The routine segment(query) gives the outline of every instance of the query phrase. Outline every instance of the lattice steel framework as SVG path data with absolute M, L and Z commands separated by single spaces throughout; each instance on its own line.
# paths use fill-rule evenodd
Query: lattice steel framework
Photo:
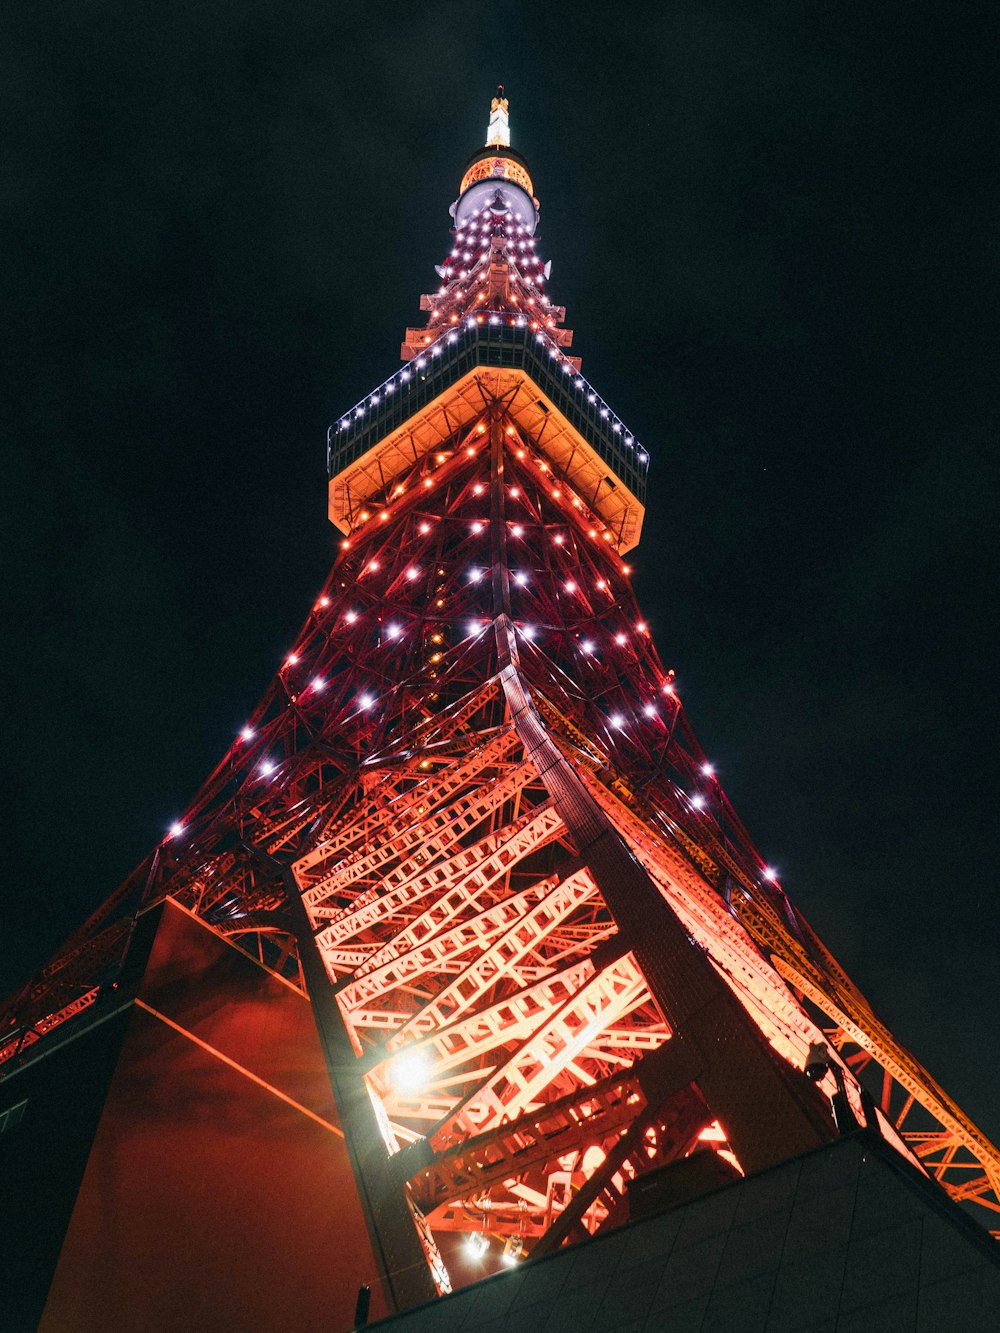
M 1000 1211 L 1000 1159 L 996 1150 L 890 1033 L 775 882 L 713 775 L 634 599 L 623 554 L 639 540 L 647 454 L 582 376 L 535 250 L 536 205 L 522 160 L 500 140 L 475 155 L 456 208 L 452 247 L 424 329 L 406 331 L 405 365 L 330 430 L 330 515 L 345 534 L 340 555 L 289 656 L 242 732 L 172 833 L 7 1007 L 6 1061 L 93 1007 L 117 974 L 139 906 L 171 896 L 310 993 L 387 1296 L 399 1307 L 446 1288 L 449 1232 L 506 1237 L 508 1255 L 544 1252 L 622 1221 L 630 1179 L 701 1147 L 715 1150 L 737 1171 L 755 1170 L 867 1122 L 959 1199 L 987 1215 Z M 824 1042 L 830 1059 L 815 1083 L 802 1072 Z M 491 124 L 506 123 L 506 102 L 496 99 Z

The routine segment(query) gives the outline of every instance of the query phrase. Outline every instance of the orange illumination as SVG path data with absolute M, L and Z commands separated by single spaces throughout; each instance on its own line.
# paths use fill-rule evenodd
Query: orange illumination
M 387 521 L 389 517 L 388 511 L 382 511 L 380 514 L 380 521 Z
M 426 478 L 423 483 L 424 487 L 428 488 L 432 487 L 433 483 L 430 478 Z
M 440 464 L 444 464 L 447 458 L 446 454 L 440 453 L 436 455 L 436 461 Z
M 464 193 L 470 186 L 478 181 L 496 178 L 509 180 L 524 189 L 529 195 L 533 195 L 533 186 L 530 176 L 522 165 L 510 158 L 497 155 L 482 158 L 471 165 L 463 177 L 460 187 L 460 193 Z

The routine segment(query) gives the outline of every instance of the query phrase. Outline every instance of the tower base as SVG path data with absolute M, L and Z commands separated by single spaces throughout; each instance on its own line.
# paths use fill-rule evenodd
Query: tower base
M 437 1333 L 474 1329 L 482 1333 L 578 1333 L 587 1330 L 669 1333 L 806 1333 L 994 1333 L 1000 1325 L 1000 1253 L 995 1241 L 877 1136 L 865 1130 L 790 1161 L 542 1259 L 487 1278 L 429 1305 L 378 1323 L 379 1333 Z

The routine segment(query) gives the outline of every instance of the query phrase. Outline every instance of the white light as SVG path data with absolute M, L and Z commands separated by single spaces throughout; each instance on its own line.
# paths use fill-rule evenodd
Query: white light
M 481 495 L 484 491 L 484 487 L 481 483 L 477 483 L 473 488 L 473 493 L 477 495 Z
M 615 642 L 620 646 L 624 646 L 627 642 L 627 636 L 623 633 L 618 633 L 615 637 Z
M 625 723 L 625 717 L 620 713 L 614 713 L 609 719 L 610 725 L 618 730 L 623 727 Z
M 591 640 L 586 639 L 581 642 L 580 648 L 582 652 L 587 655 L 593 653 L 595 645 Z
M 403 370 L 401 373 L 401 380 L 408 381 L 411 377 L 411 372 L 408 370 Z
M 467 628 L 468 635 L 474 637 L 479 634 L 481 627 L 479 622 L 475 621 L 469 621 Z
M 345 621 L 349 624 L 355 623 L 358 618 L 358 613 L 353 610 L 348 610 L 345 614 Z
M 489 1248 L 489 1241 L 485 1235 L 478 1233 L 474 1233 L 468 1236 L 466 1244 L 466 1250 L 473 1258 L 480 1259 L 486 1254 Z
M 169 836 L 173 838 L 179 837 L 183 833 L 184 829 L 182 822 L 175 821 L 170 825 L 169 832 Z
M 528 581 L 527 575 L 522 571 L 517 571 L 513 576 L 514 581 L 521 586 L 525 586 Z
M 771 866 L 766 866 L 763 870 L 763 877 L 769 881 L 775 882 L 779 876 L 776 868 Z
M 288 665 L 295 665 L 298 663 L 299 659 L 297 655 L 293 653 L 290 653 L 286 660 Z
M 473 535 L 477 535 L 482 532 L 484 526 L 483 522 L 472 522 L 470 530 Z
M 239 734 L 241 739 L 245 741 L 249 741 L 253 739 L 255 735 L 254 729 L 247 725 L 242 728 Z
M 421 1091 L 426 1085 L 431 1069 L 430 1061 L 423 1051 L 410 1049 L 403 1052 L 392 1061 L 389 1072 L 390 1080 L 397 1091 L 404 1093 L 415 1093 Z
M 715 770 L 712 764 L 706 763 L 701 766 L 701 771 L 704 776 L 710 778 L 715 775 Z
M 363 710 L 368 710 L 372 708 L 374 704 L 374 699 L 369 693 L 363 693 L 358 696 L 358 701 L 359 707 Z
M 420 570 L 415 567 L 411 567 L 406 570 L 406 577 L 408 581 L 416 581 L 420 575 Z
M 421 535 L 427 535 L 430 531 L 430 524 L 426 522 L 423 522 L 419 525 L 418 530 Z
M 565 591 L 570 594 L 574 593 L 576 591 L 577 587 L 576 583 L 572 580 L 568 580 L 565 584 Z
M 389 639 L 393 640 L 399 638 L 402 630 L 399 625 L 392 623 L 386 627 L 386 634 Z
M 269 776 L 274 773 L 276 764 L 267 758 L 260 763 L 259 770 L 263 776 Z
M 596 394 L 592 393 L 588 395 L 588 402 L 592 404 L 597 401 Z
M 478 568 L 473 568 L 468 571 L 469 581 L 476 584 L 483 578 L 483 570 Z
M 524 625 L 521 630 L 522 636 L 528 640 L 533 640 L 535 635 L 535 630 L 533 626 L 529 625 Z
M 646 716 L 652 718 L 658 716 L 658 711 L 653 703 L 647 703 L 644 707 L 643 711 Z
M 321 677 L 318 676 L 313 678 L 311 683 L 312 687 L 315 692 L 322 692 L 325 687 L 325 680 Z
M 699 811 L 705 808 L 706 802 L 705 797 L 699 793 L 690 798 L 690 804 L 694 810 Z
M 512 529 L 512 535 L 519 538 L 523 536 L 524 530 L 521 525 L 514 525 Z
M 607 418 L 609 414 L 609 409 L 602 407 L 600 411 L 600 416 L 603 418 Z

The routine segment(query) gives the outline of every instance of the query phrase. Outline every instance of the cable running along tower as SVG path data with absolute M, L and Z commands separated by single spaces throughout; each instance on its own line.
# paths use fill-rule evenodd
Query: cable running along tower
M 0 1070 L 10 1073 L 121 998 L 138 920 L 168 899 L 308 994 L 387 1309 L 403 1308 L 470 1279 L 469 1245 L 490 1265 L 548 1252 L 628 1219 L 630 1182 L 693 1153 L 718 1178 L 757 1171 L 866 1124 L 987 1222 L 1000 1208 L 999 1154 L 891 1033 L 789 901 L 735 814 L 700 746 L 630 588 L 629 552 L 640 542 L 649 455 L 583 375 L 535 237 L 539 206 L 525 161 L 511 146 L 503 89 L 492 102 L 487 142 L 464 171 L 438 290 L 420 299 L 427 324 L 405 330 L 401 367 L 330 428 L 329 517 L 343 535 L 337 562 L 277 676 L 178 826 L 9 1006 Z

